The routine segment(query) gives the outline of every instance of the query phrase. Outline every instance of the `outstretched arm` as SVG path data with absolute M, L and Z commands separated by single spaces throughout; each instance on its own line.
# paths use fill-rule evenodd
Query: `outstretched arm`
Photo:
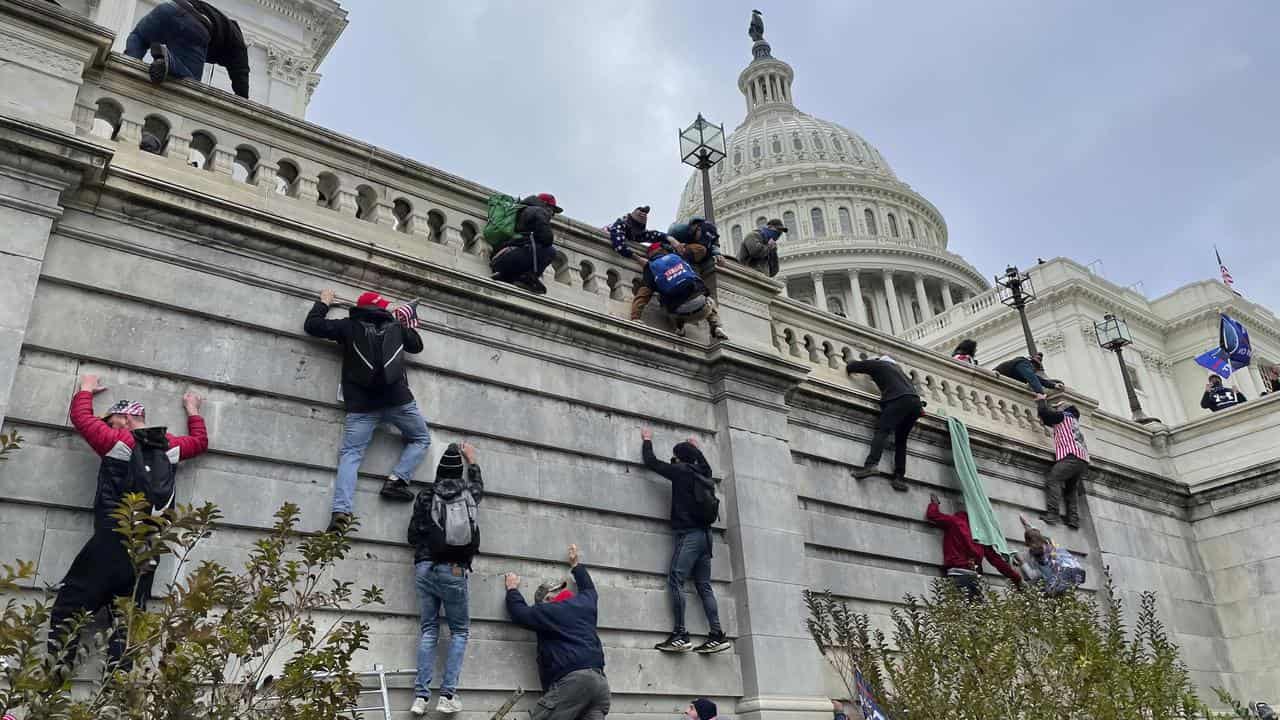
M 342 320 L 331 320 L 326 318 L 329 309 L 335 300 L 335 294 L 333 290 L 327 289 L 321 292 L 318 300 L 310 310 L 304 323 L 304 330 L 307 334 L 336 341 L 342 341 L 344 337 L 343 331 L 345 324 Z
M 985 559 L 993 565 L 1000 573 L 1013 582 L 1015 586 L 1021 587 L 1023 580 L 1020 574 L 993 548 L 989 546 L 982 545 Z
M 936 495 L 931 495 L 931 500 L 926 511 L 926 520 L 945 529 L 958 529 L 958 520 L 955 515 L 951 515 L 941 512 L 940 507 L 940 502 Z
M 97 375 L 87 374 L 81 378 L 80 390 L 74 394 L 71 402 L 69 414 L 72 425 L 98 455 L 106 455 L 116 444 L 129 434 L 127 431 L 113 429 L 93 412 L 93 396 L 107 388 L 100 386 Z
M 1049 407 L 1046 399 L 1042 398 L 1037 400 L 1037 411 L 1040 418 L 1045 425 L 1052 426 L 1059 424 L 1065 417 L 1064 413 Z
M 195 393 L 186 393 L 183 397 L 184 408 L 188 417 L 188 436 L 170 436 L 171 445 L 179 448 L 179 461 L 193 458 L 207 451 L 209 444 L 206 425 L 202 417 L 199 413 L 203 398 Z
M 651 436 L 651 432 L 646 429 L 642 431 L 642 456 L 644 464 L 650 469 L 671 481 L 674 469 L 672 464 L 658 460 L 653 452 Z

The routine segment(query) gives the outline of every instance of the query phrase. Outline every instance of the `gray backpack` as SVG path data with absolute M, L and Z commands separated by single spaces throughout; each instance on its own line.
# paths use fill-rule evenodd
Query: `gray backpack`
M 477 519 L 477 504 L 471 493 L 460 480 L 437 480 L 432 500 L 431 521 L 428 531 L 428 544 L 433 557 L 445 558 L 459 554 L 472 555 L 478 550 L 480 535 Z

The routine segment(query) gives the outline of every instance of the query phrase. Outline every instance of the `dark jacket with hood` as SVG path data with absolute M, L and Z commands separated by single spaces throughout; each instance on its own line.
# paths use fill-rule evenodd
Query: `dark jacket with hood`
M 250 68 L 246 43 L 238 23 L 228 17 L 217 8 L 204 0 L 185 0 L 209 21 L 206 25 L 210 32 L 210 40 L 206 53 L 206 61 L 225 67 L 228 73 L 234 93 L 240 97 L 249 99 L 249 80 Z
M 553 207 L 534 194 L 521 200 L 522 207 L 517 216 L 515 226 L 515 235 L 501 244 L 494 253 L 499 252 L 509 247 L 528 247 L 531 243 L 540 249 L 552 247 L 554 238 L 551 225 L 555 212 Z
M 643 462 L 650 469 L 668 479 L 672 484 L 670 520 L 673 530 L 705 529 L 711 526 L 701 520 L 694 493 L 694 486 L 699 476 L 708 479 L 712 479 L 712 470 L 702 452 L 690 442 L 682 442 L 674 446 L 672 453 L 676 462 L 668 463 L 658 460 L 654 454 L 651 441 L 644 441 L 642 447 Z
M 1024 383 L 1026 379 L 1017 374 L 1017 367 L 1024 362 L 1031 367 L 1032 371 L 1046 388 L 1062 387 L 1063 383 L 1059 380 L 1046 377 L 1043 364 L 1035 360 L 1019 356 L 998 364 L 994 369 L 999 374 Z
M 471 563 L 479 548 L 479 537 L 475 537 L 471 546 L 464 548 L 451 548 L 445 552 L 432 553 L 429 540 L 434 522 L 432 515 L 433 504 L 438 483 L 445 482 L 458 485 L 460 489 L 468 490 L 478 506 L 483 499 L 484 488 L 481 470 L 478 464 L 467 464 L 464 483 L 454 479 L 446 481 L 437 480 L 429 484 L 418 492 L 407 534 L 408 543 L 414 547 L 414 563 L 429 562 L 440 564 L 456 564 L 471 569 Z M 460 493 L 454 492 L 448 495 L 441 494 L 446 499 L 457 497 Z
M 389 311 L 377 307 L 363 306 L 352 308 L 347 318 L 327 319 L 328 306 L 317 300 L 306 318 L 304 329 L 309 335 L 330 339 L 342 345 L 344 353 L 341 384 L 344 404 L 347 412 L 369 412 L 410 403 L 414 400 L 404 369 L 404 353 L 415 354 L 423 350 L 423 342 L 417 331 L 400 325 Z M 365 359 L 370 355 L 366 337 L 366 325 L 385 331 L 387 338 L 382 347 L 390 352 L 373 353 L 384 355 L 385 372 L 379 374 L 375 368 L 373 380 L 368 380 L 372 369 Z M 403 344 L 403 349 L 397 357 L 393 348 L 398 344 Z
M 645 287 L 653 290 L 663 308 L 669 311 L 673 311 L 688 300 L 698 295 L 707 294 L 706 285 L 697 271 L 688 260 L 684 260 L 694 272 L 694 280 L 689 284 L 684 292 L 664 294 L 659 292 L 651 266 L 652 262 L 658 258 L 670 254 L 675 254 L 664 245 L 662 251 L 651 256 L 645 266 L 642 273 L 642 281 Z
M 903 397 L 918 397 L 918 393 L 915 387 L 903 371 L 897 364 L 878 359 L 850 361 L 845 368 L 848 373 L 860 373 L 869 375 L 881 393 L 881 405 Z
M 568 599 L 558 602 L 544 602 L 529 607 L 519 589 L 508 590 L 506 600 L 508 612 L 516 624 L 534 631 L 537 635 L 537 661 L 540 678 L 544 692 L 570 672 L 593 669 L 604 670 L 605 660 L 602 645 L 597 633 L 598 593 L 584 565 L 579 564 L 571 570 L 578 592 Z

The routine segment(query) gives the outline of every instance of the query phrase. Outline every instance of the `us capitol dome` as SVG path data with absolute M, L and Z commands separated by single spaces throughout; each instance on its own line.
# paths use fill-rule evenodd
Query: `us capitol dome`
M 939 210 L 899 178 L 879 151 L 862 137 L 836 123 L 801 112 L 792 101 L 792 66 L 774 57 L 760 27 L 752 48 L 753 60 L 741 73 L 737 84 L 747 103 L 747 116 L 726 140 L 727 157 L 710 171 L 715 216 L 726 254 L 736 255 L 744 235 L 772 218 L 780 218 L 790 230 L 779 243 L 780 271 L 776 279 L 784 283 L 788 295 L 886 332 L 899 333 L 989 288 L 983 276 L 960 256 L 948 251 L 947 226 Z M 700 173 L 694 172 L 680 198 L 680 218 L 703 214 Z

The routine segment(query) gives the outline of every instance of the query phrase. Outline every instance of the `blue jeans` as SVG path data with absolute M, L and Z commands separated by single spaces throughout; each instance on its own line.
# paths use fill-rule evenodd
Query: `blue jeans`
M 1038 394 L 1044 394 L 1045 389 L 1031 362 L 1024 359 L 1015 365 L 1014 370 L 1015 374 L 1029 385 L 1032 391 Z
M 711 533 L 709 529 L 676 530 L 674 538 L 674 547 L 668 582 L 668 589 L 674 617 L 674 631 L 679 634 L 685 633 L 685 599 L 682 591 L 686 579 L 692 577 L 697 592 L 701 600 L 711 633 L 718 634 L 722 633 L 718 613 L 718 608 L 711 584 L 711 570 L 712 548 Z
M 406 443 L 393 473 L 398 478 L 407 482 L 412 480 L 415 470 L 425 457 L 430 444 L 430 434 L 425 421 L 416 403 L 412 401 L 407 404 L 364 413 L 348 412 L 345 417 L 342 443 L 339 454 L 337 478 L 331 512 L 353 513 L 354 494 L 360 465 L 377 426 L 383 422 L 391 423 L 399 429 Z
M 167 47 L 170 58 L 169 71 L 170 77 L 201 79 L 210 37 L 208 30 L 198 19 L 172 2 L 166 2 L 157 6 L 139 21 L 127 38 L 125 55 L 141 60 L 153 43 L 162 43 Z
M 439 613 L 442 605 L 445 611 L 451 637 L 440 689 L 442 694 L 451 695 L 455 693 L 464 658 L 469 636 L 469 581 L 467 575 L 456 576 L 452 574 L 452 567 L 446 564 L 432 566 L 430 560 L 415 564 L 415 583 L 421 609 L 421 633 L 417 656 L 417 674 L 414 688 L 416 697 L 429 698 L 439 631 Z

